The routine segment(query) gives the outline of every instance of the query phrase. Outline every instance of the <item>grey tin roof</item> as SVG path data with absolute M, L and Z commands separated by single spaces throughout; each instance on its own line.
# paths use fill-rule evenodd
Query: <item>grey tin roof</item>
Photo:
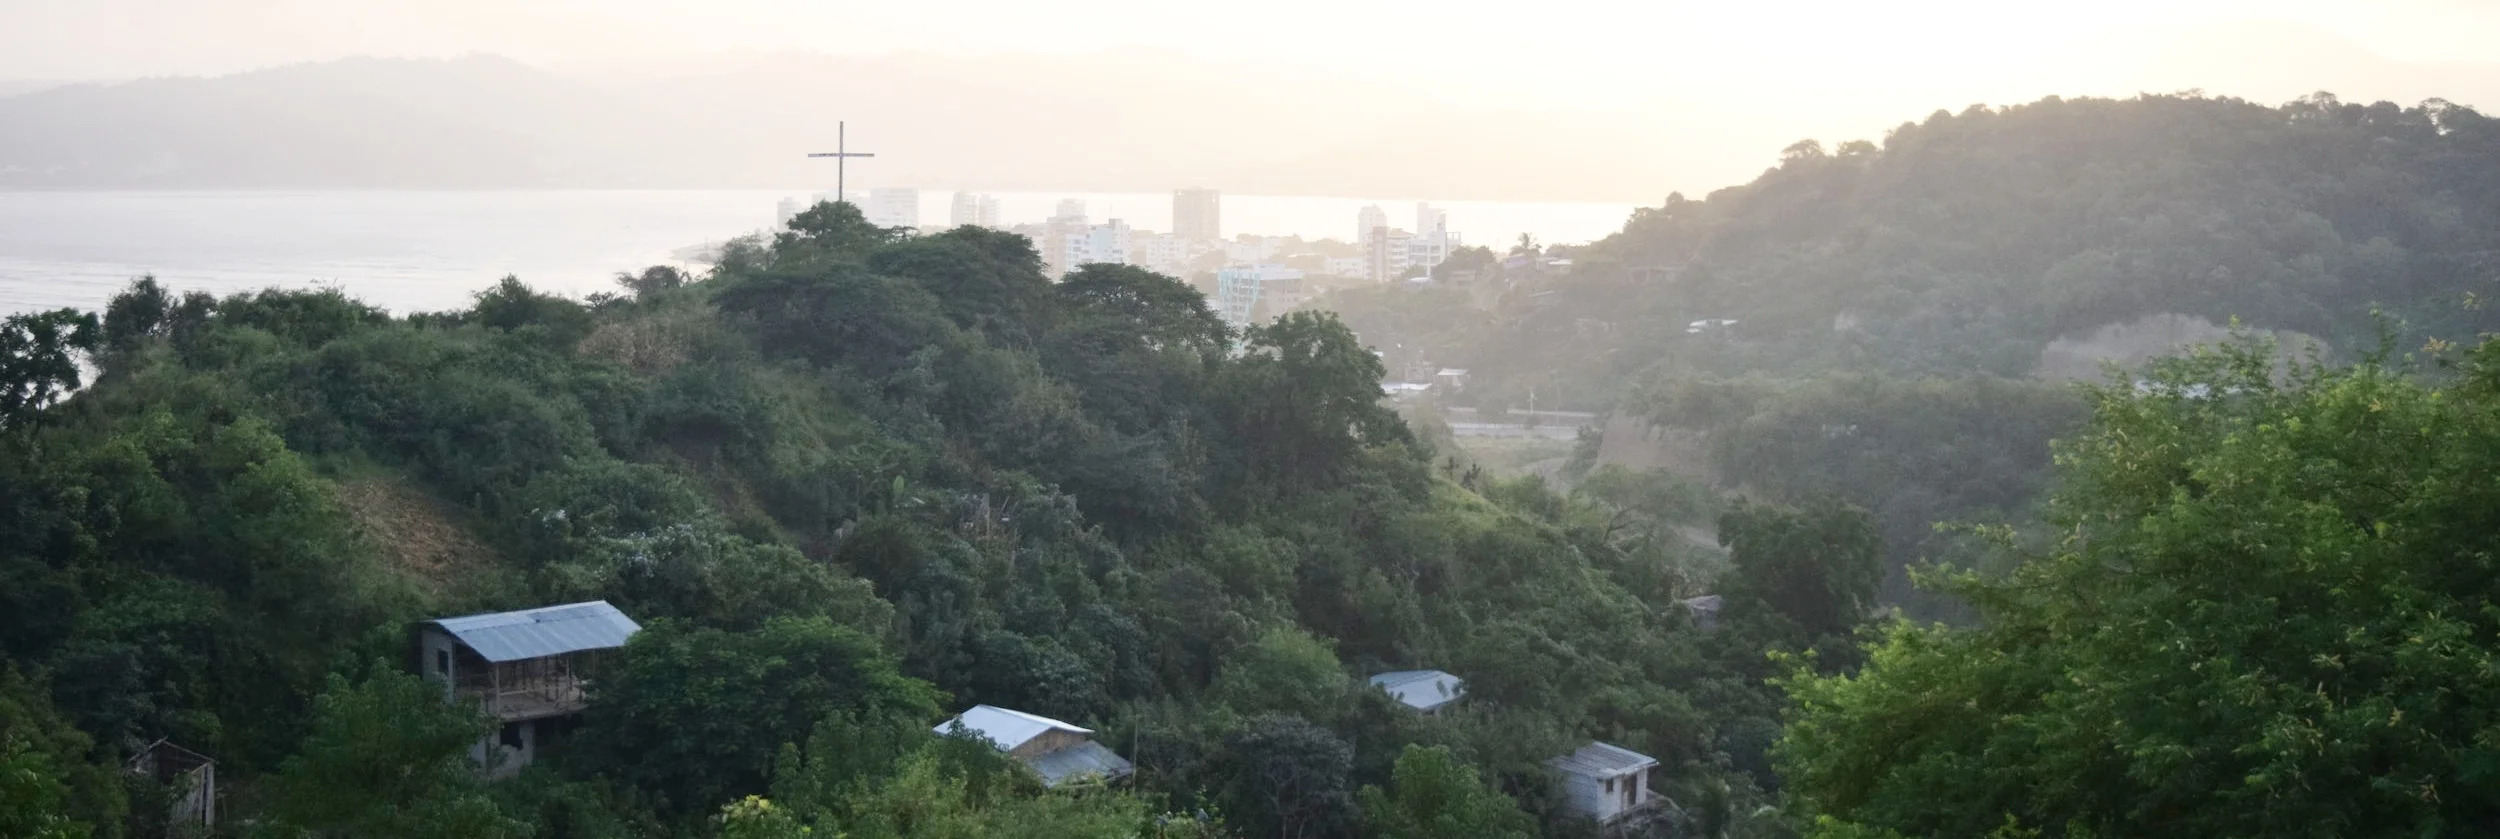
M 1386 672 L 1370 677 L 1369 683 L 1385 691 L 1401 703 L 1418 710 L 1431 710 L 1457 700 L 1464 692 L 1464 681 L 1448 673 L 1436 670 Z
M 1092 734 L 1090 730 L 1051 718 L 983 704 L 975 707 L 933 728 L 932 732 L 942 736 L 953 733 L 959 729 L 980 735 L 1002 750 L 1013 750 L 1047 731 L 1055 729 L 1080 734 Z
M 1592 742 L 1573 753 L 1550 760 L 1549 765 L 1558 770 L 1587 777 L 1606 778 L 1628 774 L 1657 764 L 1656 759 L 1622 748 L 1599 742 Z
M 430 621 L 490 662 L 504 662 L 545 657 L 580 651 L 621 647 L 641 626 L 603 600 L 507 612 L 481 614 Z
M 1055 787 L 1067 781 L 1093 776 L 1111 779 L 1125 777 L 1133 772 L 1133 765 L 1099 743 L 1089 740 L 1052 751 L 1025 762 L 1042 777 L 1046 785 Z

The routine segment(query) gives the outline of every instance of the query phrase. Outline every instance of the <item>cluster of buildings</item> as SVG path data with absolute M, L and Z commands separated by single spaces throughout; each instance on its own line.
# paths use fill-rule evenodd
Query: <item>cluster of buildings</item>
M 641 627 L 605 600 L 425 621 L 417 627 L 418 670 L 441 687 L 445 702 L 473 705 L 502 724 L 472 748 L 472 758 L 492 777 L 508 776 L 534 760 L 545 744 L 567 735 L 587 705 L 586 687 Z M 984 704 L 976 705 L 933 728 L 938 735 L 977 737 L 1035 771 L 1048 786 L 1118 782 L 1135 774 L 1134 764 L 1094 738 L 1095 731 L 1049 717 Z M 1604 824 L 1619 824 L 1661 802 L 1646 777 L 1659 763 L 1653 758 L 1605 743 L 1593 742 L 1548 761 L 1573 811 Z M 1419 714 L 1439 714 L 1461 702 L 1467 693 L 1463 679 L 1437 669 L 1383 672 L 1367 680 L 1393 702 Z
M 1360 209 L 1352 247 L 1322 247 L 1294 237 L 1223 237 L 1219 190 L 1187 187 L 1172 194 L 1172 231 L 1137 230 L 1118 217 L 1094 222 L 1082 200 L 1061 200 L 1052 214 L 1041 222 L 1010 224 L 1003 220 L 997 197 L 971 192 L 955 192 L 949 205 L 946 228 L 970 225 L 1013 231 L 1031 240 L 1049 276 L 1062 276 L 1084 265 L 1103 263 L 1129 265 L 1203 283 L 1212 270 L 1211 303 L 1236 327 L 1263 322 L 1298 306 L 1312 292 L 1308 284 L 1320 280 L 1381 283 L 1433 278 L 1433 271 L 1463 244 L 1460 236 L 1448 228 L 1447 212 L 1418 203 L 1413 231 L 1393 226 L 1379 205 Z M 875 225 L 935 231 L 921 225 L 920 193 L 912 188 L 878 188 L 843 196 L 821 193 L 812 200 L 848 199 Z M 793 197 L 780 202 L 780 223 L 785 225 L 808 205 Z
M 1387 282 L 1412 278 L 1430 279 L 1434 270 L 1462 245 L 1461 237 L 1448 229 L 1446 212 L 1418 203 L 1414 232 L 1390 227 L 1385 213 L 1375 204 L 1358 211 L 1357 243 L 1362 253 L 1360 267 L 1365 277 L 1374 282 Z

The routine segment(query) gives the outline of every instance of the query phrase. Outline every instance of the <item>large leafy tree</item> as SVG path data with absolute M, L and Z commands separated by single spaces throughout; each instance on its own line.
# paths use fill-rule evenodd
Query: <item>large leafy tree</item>
M 467 707 L 445 703 L 440 688 L 418 676 L 377 668 L 373 676 L 357 683 L 336 675 L 314 705 L 310 734 L 273 780 L 273 835 L 292 837 L 381 837 L 385 839 L 448 839 L 455 837 L 522 837 L 530 834 L 529 825 L 510 817 L 486 794 L 469 749 L 489 733 L 493 723 Z
M 1720 517 L 1719 539 L 1730 551 L 1735 581 L 1743 592 L 1759 599 L 1812 633 L 1828 635 L 1845 632 L 1865 619 L 1881 580 L 1882 539 L 1866 512 L 1828 500 L 1797 509 L 1752 505 L 1740 507 Z
M 1289 839 L 1340 835 L 1354 818 L 1354 802 L 1349 777 L 1353 755 L 1351 746 L 1327 730 L 1301 718 L 1287 715 L 1264 715 L 1251 718 L 1224 741 L 1227 781 L 1222 791 L 1232 810 L 1260 834 Z
M 76 389 L 82 380 L 75 357 L 78 352 L 96 349 L 101 339 L 100 326 L 94 315 L 67 309 L 10 316 L 0 323 L 0 430 L 24 423 L 63 394 Z
M 835 713 L 936 717 L 936 692 L 926 683 L 900 675 L 897 663 L 874 639 L 824 619 L 777 618 L 748 633 L 703 628 L 672 620 L 653 621 L 628 644 L 621 659 L 598 680 L 581 742 L 590 744 L 592 765 L 658 794 L 683 812 L 697 812 L 744 795 L 762 792 L 780 746 L 800 739 L 820 721 Z
M 1365 787 L 1359 797 L 1367 833 L 1378 839 L 1437 839 L 1441 837 L 1480 837 L 1484 839 L 1526 839 L 1534 835 L 1534 823 L 1510 797 L 1481 783 L 1474 768 L 1458 759 L 1447 747 L 1408 746 L 1395 764 L 1391 788 Z
M 856 206 L 847 201 L 818 202 L 791 219 L 785 230 L 776 234 L 772 244 L 772 257 L 778 264 L 825 259 L 857 259 L 879 246 L 904 240 L 911 232 L 909 228 L 884 228 L 869 222 Z
M 1412 436 L 1393 411 L 1381 404 L 1383 365 L 1333 314 L 1291 311 L 1270 325 L 1250 328 L 1241 357 L 1227 367 L 1217 396 L 1246 457 L 1249 474 L 1300 486 L 1322 481 L 1343 468 L 1362 446 L 1410 440 Z
M 2279 382 L 2263 350 L 2244 346 L 2171 364 L 2146 387 L 2097 390 L 2091 427 L 2058 450 L 2063 481 L 2050 518 L 2064 539 L 2002 580 L 1955 577 L 1949 587 L 1976 604 L 1984 622 L 1973 628 L 1895 625 L 1860 676 L 1799 677 L 1789 685 L 1801 707 L 1778 754 L 1783 769 L 1830 835 L 1982 836 L 2004 828 L 2050 836 L 2422 836 L 2486 834 L 2500 821 L 2500 659 L 2492 639 L 2500 635 L 2500 533 L 2488 525 L 2500 490 L 2500 343 L 2484 343 L 2453 375 L 2428 380 L 2377 362 L 2341 370 L 2301 369 Z
M 880 275 L 913 280 L 936 297 L 947 316 L 963 328 L 983 330 L 1008 343 L 1027 344 L 1050 326 L 1049 298 L 1053 286 L 1043 273 L 1041 260 L 1028 239 L 1010 232 L 967 226 L 929 237 L 918 238 L 877 250 L 866 259 L 867 267 Z

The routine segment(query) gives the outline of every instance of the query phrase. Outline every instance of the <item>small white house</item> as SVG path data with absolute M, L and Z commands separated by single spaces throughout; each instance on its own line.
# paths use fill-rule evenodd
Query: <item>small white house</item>
M 1134 773 L 1132 763 L 1091 739 L 1093 731 L 1051 718 L 987 705 L 978 705 L 932 729 L 941 736 L 961 734 L 981 737 L 1039 774 L 1046 786 L 1057 787 L 1064 783 L 1087 778 L 1116 780 Z
M 1548 764 L 1556 772 L 1570 812 L 1588 817 L 1602 825 L 1611 824 L 1645 808 L 1657 799 L 1646 776 L 1659 762 L 1649 756 L 1600 742 L 1592 742 L 1570 754 L 1552 759 Z
M 507 775 L 532 762 L 542 741 L 586 707 L 585 688 L 612 650 L 622 647 L 641 627 L 604 600 L 426 621 L 418 627 L 419 671 L 442 686 L 446 702 L 473 704 L 502 723 L 500 730 L 473 748 L 471 757 L 496 775 Z
M 1436 713 L 1456 702 L 1464 694 L 1464 681 L 1450 674 L 1436 670 L 1386 672 L 1369 677 L 1370 683 L 1407 707 L 1426 714 Z
M 1722 595 L 1711 594 L 1686 599 L 1679 601 L 1690 613 L 1695 628 L 1704 631 L 1716 630 L 1719 624 L 1719 616 L 1725 601 Z

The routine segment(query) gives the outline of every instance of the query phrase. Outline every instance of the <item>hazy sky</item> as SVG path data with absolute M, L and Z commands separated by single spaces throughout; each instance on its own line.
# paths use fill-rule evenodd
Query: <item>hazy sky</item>
M 871 3 L 817 0 L 0 0 L 0 79 L 90 79 L 172 74 L 213 74 L 350 55 L 442 56 L 482 50 L 541 64 L 609 63 L 662 54 L 742 49 L 806 49 L 845 53 L 924 51 L 948 53 L 1077 52 L 1143 46 L 1242 61 L 1245 74 L 1277 61 L 1409 84 L 1456 103 L 1475 104 L 1532 96 L 1552 101 L 1599 102 L 1684 94 L 1702 86 L 1738 97 L 1803 90 L 1882 91 L 1918 99 L 2025 98 L 2091 84 L 2109 49 L 2171 32 L 2227 40 L 2234 29 L 2256 32 L 2307 30 L 2403 62 L 2493 61 L 2500 45 L 2500 0 L 2103 0 L 2089 4 L 1957 0 L 1706 2 L 1683 0 L 1450 0 L 1434 3 L 1298 0 L 1221 3 L 1160 0 L 925 0 Z
M 1998 0 L 1790 0 L 1786 2 L 1695 2 L 1691 0 L 1447 0 L 1435 3 L 1317 0 L 1214 3 L 1201 0 L 882 0 L 0 0 L 0 94 L 11 80 L 113 80 L 166 75 L 212 75 L 352 56 L 441 57 L 490 52 L 556 70 L 598 70 L 596 77 L 678 74 L 736 54 L 796 50 L 841 54 L 1089 55 L 1085 65 L 1135 71 L 1147 83 L 1185 66 L 1243 81 L 1279 81 L 1272 89 L 1318 113 L 1330 90 L 1360 101 L 1391 85 L 1410 97 L 1468 108 L 1587 111 L 1575 131 L 1612 131 L 1620 142 L 1652 143 L 1679 168 L 1666 182 L 1627 185 L 1629 195 L 1712 188 L 1749 179 L 1794 138 L 1879 139 L 1884 129 L 1943 108 L 2027 102 L 2048 94 L 2118 96 L 2194 88 L 2271 104 L 2323 89 L 2357 100 L 2445 98 L 2500 113 L 2500 0 L 2101 0 L 2091 3 L 2029 3 Z M 1154 119 L 1157 103 L 1103 90 L 1118 119 Z M 1324 104 L 1389 113 L 1410 102 Z

